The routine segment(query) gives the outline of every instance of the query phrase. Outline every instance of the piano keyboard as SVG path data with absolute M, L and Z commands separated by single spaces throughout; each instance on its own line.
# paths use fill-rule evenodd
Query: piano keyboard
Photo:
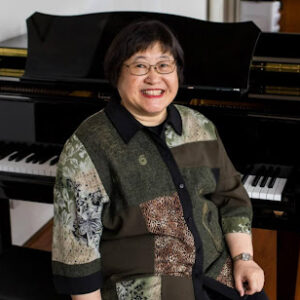
M 32 146 L 12 144 L 7 144 L 0 142 L 0 172 L 4 172 L 22 174 L 28 174 L 33 175 L 55 177 L 56 175 L 56 165 L 58 161 L 59 155 L 58 151 L 53 149 L 53 147 L 37 146 Z
M 268 165 L 262 165 L 254 171 L 253 170 L 248 174 L 242 175 L 242 181 L 245 188 L 250 198 L 264 200 L 281 201 L 284 189 L 287 183 L 287 175 L 282 173 L 286 173 L 286 169 L 283 167 Z
M 19 145 L 15 147 L 11 144 L 5 144 L 0 141 L 0 172 L 5 172 L 21 174 L 28 174 L 33 175 L 55 177 L 56 175 L 57 164 L 59 157 L 59 151 L 55 151 L 46 147 L 29 146 Z M 282 176 L 283 170 L 279 167 L 262 165 L 253 167 L 247 168 L 248 172 L 242 175 L 242 182 L 250 198 L 255 199 L 278 201 L 282 201 L 282 195 L 287 182 L 287 176 Z

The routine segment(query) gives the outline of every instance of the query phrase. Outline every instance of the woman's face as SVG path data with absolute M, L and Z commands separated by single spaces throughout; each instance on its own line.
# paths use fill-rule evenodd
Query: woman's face
M 129 68 L 124 65 L 123 64 L 117 86 L 121 99 L 121 104 L 139 121 L 144 125 L 153 126 L 160 124 L 166 118 L 167 112 L 166 107 L 172 102 L 176 95 L 178 90 L 178 77 L 176 67 L 172 73 L 166 74 L 159 74 L 152 66 L 147 74 L 138 76 L 130 73 Z M 173 55 L 168 52 L 162 52 L 161 47 L 159 43 L 155 43 L 144 51 L 137 52 L 123 63 L 127 65 L 138 62 L 139 63 L 147 63 L 154 65 L 158 62 L 168 60 L 174 61 Z

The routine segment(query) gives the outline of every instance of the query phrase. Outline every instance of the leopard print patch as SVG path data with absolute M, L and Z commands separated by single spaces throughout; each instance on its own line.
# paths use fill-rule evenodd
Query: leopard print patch
M 192 267 L 195 261 L 195 252 L 194 239 L 185 222 L 181 205 L 178 195 L 176 194 L 170 196 L 160 197 L 140 204 L 141 210 L 146 222 L 147 227 L 150 232 L 155 234 L 155 261 L 154 263 L 155 273 L 159 275 L 187 276 L 191 276 L 192 272 Z
M 234 288 L 233 270 L 232 260 L 228 257 L 228 258 L 223 266 L 223 267 L 217 278 L 217 282 L 218 281 L 225 285 L 229 287 Z

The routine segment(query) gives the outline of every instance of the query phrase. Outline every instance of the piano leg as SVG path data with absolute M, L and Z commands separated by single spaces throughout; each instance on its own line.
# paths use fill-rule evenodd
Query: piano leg
M 269 230 L 253 228 L 253 236 L 254 258 L 263 269 L 265 273 L 265 284 L 264 289 L 270 300 L 300 300 L 300 234 L 295 232 Z
M 298 241 L 298 265 L 297 270 L 296 287 L 295 296 L 294 300 L 299 300 L 300 298 L 300 238 Z
M 277 300 L 277 239 L 277 231 L 273 230 L 269 230 L 263 229 L 253 228 L 252 231 L 254 254 L 254 258 L 257 263 L 261 266 L 264 271 L 265 275 L 265 281 L 264 290 L 268 296 L 269 300 Z
M 294 232 L 278 231 L 278 240 L 277 249 L 278 253 L 277 276 L 278 280 L 277 293 L 277 299 L 296 300 L 300 300 L 299 282 L 300 278 L 299 270 L 300 240 L 300 236 L 299 232 Z
M 0 255 L 6 250 L 11 247 L 12 243 L 11 236 L 10 213 L 10 210 L 9 199 L 1 199 L 0 197 Z

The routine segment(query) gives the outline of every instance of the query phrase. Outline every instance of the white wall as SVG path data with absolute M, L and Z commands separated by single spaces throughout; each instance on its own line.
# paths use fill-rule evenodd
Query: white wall
M 206 4 L 207 0 L 150 0 L 67 0 L 0 0 L 0 41 L 1 41 L 26 33 L 26 18 L 36 11 L 51 14 L 72 15 L 104 11 L 125 11 L 131 10 L 135 11 L 139 10 L 170 13 L 175 14 L 188 16 L 201 19 L 206 19 L 206 15 L 207 9 Z
M 10 212 L 11 224 L 11 228 L 12 244 L 15 245 L 21 246 L 44 225 L 53 217 L 53 204 L 48 204 L 17 200 L 10 200 L 11 207 Z
M 262 31 L 273 32 L 278 32 L 280 29 L 280 25 L 279 23 L 281 15 L 280 9 L 281 5 L 280 1 L 271 1 L 273 2 L 265 1 L 254 2 L 250 1 L 242 1 L 240 8 L 240 17 L 242 21 L 247 21 L 252 20 Z
M 13 37 L 17 36 L 26 32 L 26 24 L 25 22 L 26 18 L 36 11 L 52 14 L 76 14 L 80 13 L 83 9 L 85 1 L 83 0 L 47 0 L 49 1 L 41 0 L 28 0 L 24 1 L 20 0 L 0 0 L 0 41 Z
M 87 0 L 86 10 L 89 11 L 144 11 L 156 12 L 169 13 L 179 15 L 192 17 L 200 19 L 206 19 L 207 5 L 207 0 L 150 0 L 152 1 L 146 0 Z

